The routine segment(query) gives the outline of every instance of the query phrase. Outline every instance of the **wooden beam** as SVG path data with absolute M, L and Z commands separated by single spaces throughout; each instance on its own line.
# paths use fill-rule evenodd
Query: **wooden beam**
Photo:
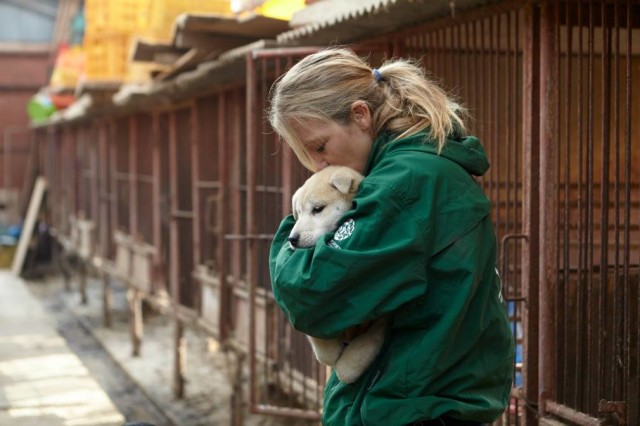
M 136 62 L 151 62 L 166 65 L 172 65 L 183 55 L 187 52 L 187 49 L 182 48 L 166 43 L 155 43 L 139 39 L 135 39 L 133 48 L 129 57 L 129 61 Z
M 13 260 L 11 269 L 13 274 L 17 276 L 21 275 L 29 244 L 31 240 L 46 189 L 47 189 L 47 180 L 42 176 L 38 176 L 35 183 L 21 234 Z
M 174 66 L 168 70 L 162 71 L 155 76 L 155 80 L 159 81 L 166 80 L 195 67 L 206 58 L 209 52 L 193 48 L 192 48 L 175 62 Z
M 217 35 L 199 32 L 194 32 L 179 30 L 174 35 L 174 46 L 181 48 L 196 48 L 206 50 L 210 50 L 214 49 L 224 51 L 247 44 L 255 40 L 254 39 L 243 37 L 239 37 L 224 35 Z

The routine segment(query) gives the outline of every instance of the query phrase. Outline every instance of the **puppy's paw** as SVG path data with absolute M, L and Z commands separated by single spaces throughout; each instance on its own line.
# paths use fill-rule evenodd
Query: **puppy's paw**
M 310 337 L 308 337 L 314 351 L 317 360 L 322 364 L 333 367 L 343 352 L 344 348 L 340 341 L 336 339 L 327 340 Z
M 339 379 L 346 383 L 353 383 L 360 377 L 373 361 L 379 351 L 379 348 L 371 345 L 366 345 L 352 346 L 353 343 L 346 348 L 338 359 L 335 365 L 335 369 Z
M 339 358 L 334 367 L 338 378 L 341 382 L 349 384 L 354 383 L 362 374 L 366 369 L 366 365 L 364 368 L 356 367 L 349 365 L 345 362 L 341 362 Z
M 335 365 L 335 369 L 339 379 L 346 383 L 353 383 L 360 377 L 376 358 L 384 342 L 384 337 L 386 324 L 386 320 L 382 319 L 377 321 L 368 331 L 354 339 L 344 350 L 338 359 Z

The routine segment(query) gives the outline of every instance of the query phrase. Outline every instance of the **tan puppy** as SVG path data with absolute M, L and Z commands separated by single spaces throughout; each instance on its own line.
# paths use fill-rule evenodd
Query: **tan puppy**
M 352 208 L 352 200 L 363 178 L 361 174 L 347 167 L 330 166 L 312 175 L 296 192 L 292 198 L 293 215 L 296 221 L 288 239 L 293 248 L 312 247 L 325 234 L 336 230 L 337 224 L 347 211 Z M 384 341 L 386 321 L 382 319 L 346 331 L 339 339 L 320 339 L 309 336 L 310 343 L 319 362 L 334 368 L 340 380 L 347 383 L 356 381 L 376 357 Z
M 352 206 L 352 200 L 363 178 L 361 174 L 352 169 L 345 167 L 329 166 L 311 176 L 295 193 L 292 198 L 292 209 L 294 218 L 296 222 L 288 239 L 291 245 L 296 248 L 301 248 L 314 246 L 319 238 L 325 234 L 335 230 L 338 222 Z

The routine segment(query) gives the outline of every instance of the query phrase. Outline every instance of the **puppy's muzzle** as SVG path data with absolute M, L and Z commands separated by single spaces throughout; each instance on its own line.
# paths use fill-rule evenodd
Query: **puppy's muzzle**
M 297 248 L 299 243 L 299 235 L 290 235 L 288 238 L 289 243 L 295 248 Z

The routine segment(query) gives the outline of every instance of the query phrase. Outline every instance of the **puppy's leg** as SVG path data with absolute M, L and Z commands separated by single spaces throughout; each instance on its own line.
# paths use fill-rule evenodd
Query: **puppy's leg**
M 307 336 L 311 344 L 316 357 L 319 362 L 325 365 L 333 367 L 343 351 L 343 346 L 338 339 L 321 339 Z
M 386 319 L 383 318 L 376 321 L 366 332 L 352 340 L 338 359 L 335 366 L 336 373 L 341 381 L 347 383 L 352 383 L 356 381 L 375 359 L 379 352 L 384 342 L 385 331 L 386 327 Z

